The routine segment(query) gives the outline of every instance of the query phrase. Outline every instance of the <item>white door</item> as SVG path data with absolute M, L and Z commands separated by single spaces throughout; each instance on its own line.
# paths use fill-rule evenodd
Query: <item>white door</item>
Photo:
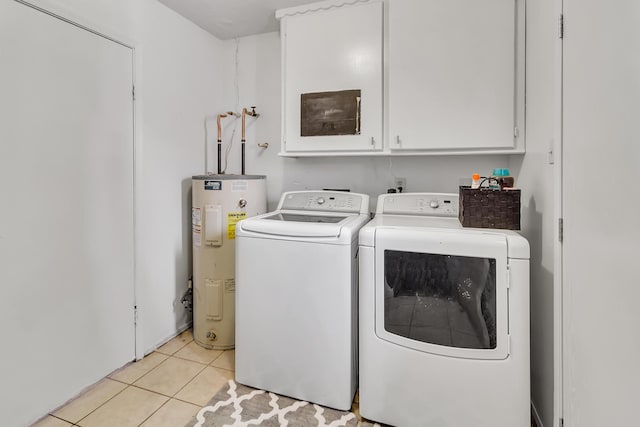
M 47 14 L 14 1 L 1 1 L 0 6 L 0 279 L 3 294 L 0 300 L 0 322 L 3 327 L 2 400 L 0 407 L 4 425 L 24 425 L 66 401 L 84 388 L 135 357 L 134 315 L 133 150 L 132 49 Z
M 564 0 L 565 34 L 563 41 L 563 215 L 564 219 L 563 266 L 563 414 L 565 427 L 637 426 L 640 343 L 640 287 L 638 261 L 640 239 L 638 173 L 640 166 L 640 137 L 638 131 L 640 111 L 640 1 L 622 0 L 611 2 L 592 0 Z

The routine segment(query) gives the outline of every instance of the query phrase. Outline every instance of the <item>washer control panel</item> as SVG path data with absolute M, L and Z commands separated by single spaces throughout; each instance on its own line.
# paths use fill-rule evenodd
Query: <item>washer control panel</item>
M 379 196 L 377 205 L 376 214 L 424 215 L 429 216 L 457 217 L 459 208 L 459 195 L 451 193 L 392 193 Z
M 369 207 L 369 196 L 357 193 L 326 191 L 299 191 L 295 192 L 287 192 L 282 195 L 277 210 L 302 210 L 332 212 L 355 213 L 359 214 L 364 213 L 368 213 Z

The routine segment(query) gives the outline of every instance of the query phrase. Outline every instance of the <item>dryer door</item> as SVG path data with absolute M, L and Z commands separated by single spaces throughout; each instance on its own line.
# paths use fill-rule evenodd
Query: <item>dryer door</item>
M 434 229 L 393 229 L 381 227 L 377 229 L 375 240 L 375 299 L 376 335 L 382 339 L 413 349 L 445 356 L 474 359 L 506 359 L 509 353 L 507 243 L 505 236 L 492 233 L 438 230 Z

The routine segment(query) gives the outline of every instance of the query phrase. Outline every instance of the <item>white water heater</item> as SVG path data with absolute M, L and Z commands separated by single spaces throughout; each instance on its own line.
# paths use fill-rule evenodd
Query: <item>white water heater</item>
M 237 222 L 243 219 L 265 213 L 267 209 L 266 190 L 266 177 L 261 175 L 201 175 L 192 177 L 192 234 L 193 256 L 193 329 L 194 340 L 203 347 L 214 349 L 229 349 L 235 347 L 235 227 Z

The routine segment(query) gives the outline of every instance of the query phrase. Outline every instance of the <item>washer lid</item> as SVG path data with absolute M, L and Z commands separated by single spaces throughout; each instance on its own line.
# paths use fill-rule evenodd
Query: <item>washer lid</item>
M 346 218 L 346 216 L 333 216 L 321 215 L 303 214 L 293 213 L 279 212 L 263 217 L 263 219 L 268 220 L 272 220 L 288 222 L 301 222 L 322 223 L 326 223 L 333 224 L 338 223 Z
M 242 230 L 249 231 L 256 233 L 280 236 L 305 237 L 327 237 L 332 238 L 339 237 L 344 227 L 359 219 L 363 215 L 345 214 L 334 214 L 323 212 L 316 213 L 305 211 L 276 211 L 270 213 L 247 219 L 240 223 Z

